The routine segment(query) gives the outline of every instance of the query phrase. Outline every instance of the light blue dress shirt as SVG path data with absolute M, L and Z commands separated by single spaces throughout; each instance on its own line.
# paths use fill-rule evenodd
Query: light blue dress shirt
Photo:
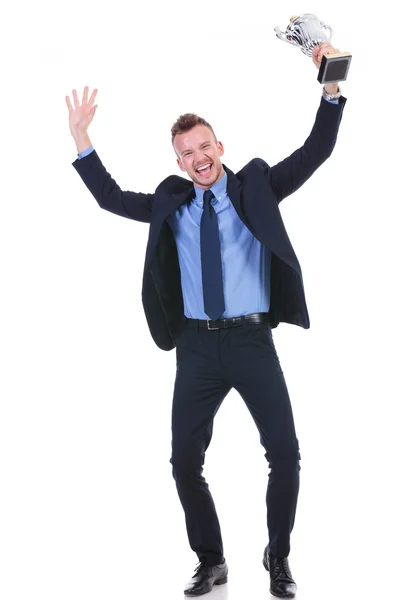
M 256 239 L 240 219 L 227 194 L 227 173 L 210 188 L 216 197 L 211 201 L 217 216 L 220 237 L 225 311 L 221 316 L 226 318 L 261 312 L 268 312 L 270 304 L 270 286 L 271 252 Z M 204 311 L 200 245 L 200 223 L 203 210 L 203 190 L 194 185 L 195 195 L 191 201 L 182 205 L 173 213 L 166 218 L 175 238 L 181 273 L 181 281 L 185 316 L 189 318 L 208 319 L 208 315 Z M 95 147 L 91 146 L 78 155 L 79 160 L 93 151 Z M 329 102 L 337 104 L 338 99 Z
M 227 194 L 227 173 L 209 189 L 216 195 L 211 202 L 217 215 L 220 239 L 225 310 L 221 317 L 231 317 L 260 312 L 268 312 L 270 299 L 270 278 L 271 252 L 258 241 L 240 219 Z M 168 216 L 167 221 L 173 232 L 176 241 L 181 274 L 182 289 L 185 315 L 189 318 L 206 319 L 210 318 L 204 311 L 200 243 L 200 224 L 203 211 L 203 198 L 204 190 L 194 186 L 196 196 L 189 202 L 180 206 L 175 212 Z

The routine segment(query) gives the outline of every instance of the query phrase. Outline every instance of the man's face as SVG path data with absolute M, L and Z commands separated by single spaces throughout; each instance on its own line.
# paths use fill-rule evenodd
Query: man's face
M 220 158 L 224 153 L 223 143 L 215 141 L 212 131 L 206 125 L 197 125 L 188 132 L 176 135 L 174 139 L 174 146 L 178 156 L 177 162 L 181 170 L 187 172 L 188 175 L 197 186 L 202 189 L 208 189 L 225 175 L 224 171 Z

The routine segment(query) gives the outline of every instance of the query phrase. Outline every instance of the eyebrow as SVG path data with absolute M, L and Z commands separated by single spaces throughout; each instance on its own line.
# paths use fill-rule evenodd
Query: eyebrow
M 203 142 L 200 147 L 201 148 L 206 145 L 212 143 L 209 141 L 205 141 L 207 142 Z M 192 151 L 188 149 L 182 152 L 182 156 L 188 152 Z

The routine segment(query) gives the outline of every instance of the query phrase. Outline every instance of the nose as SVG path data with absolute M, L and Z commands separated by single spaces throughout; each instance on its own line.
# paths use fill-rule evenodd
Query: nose
M 196 152 L 194 159 L 194 164 L 198 166 L 197 167 L 202 165 L 209 160 L 206 154 L 203 154 L 205 153 L 201 151 L 197 153 Z

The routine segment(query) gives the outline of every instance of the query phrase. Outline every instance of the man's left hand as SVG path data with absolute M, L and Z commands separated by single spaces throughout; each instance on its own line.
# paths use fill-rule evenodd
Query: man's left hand
M 328 41 L 324 43 L 319 45 L 315 47 L 312 54 L 312 58 L 315 65 L 319 70 L 323 55 L 333 54 L 339 52 L 339 50 L 333 47 Z
M 329 42 L 325 42 L 315 47 L 312 54 L 312 59 L 317 68 L 319 69 L 321 64 L 322 58 L 323 56 L 339 52 L 338 48 L 334 48 Z M 328 93 L 336 93 L 338 89 L 338 82 L 333 82 L 331 83 L 326 83 L 324 87 Z

